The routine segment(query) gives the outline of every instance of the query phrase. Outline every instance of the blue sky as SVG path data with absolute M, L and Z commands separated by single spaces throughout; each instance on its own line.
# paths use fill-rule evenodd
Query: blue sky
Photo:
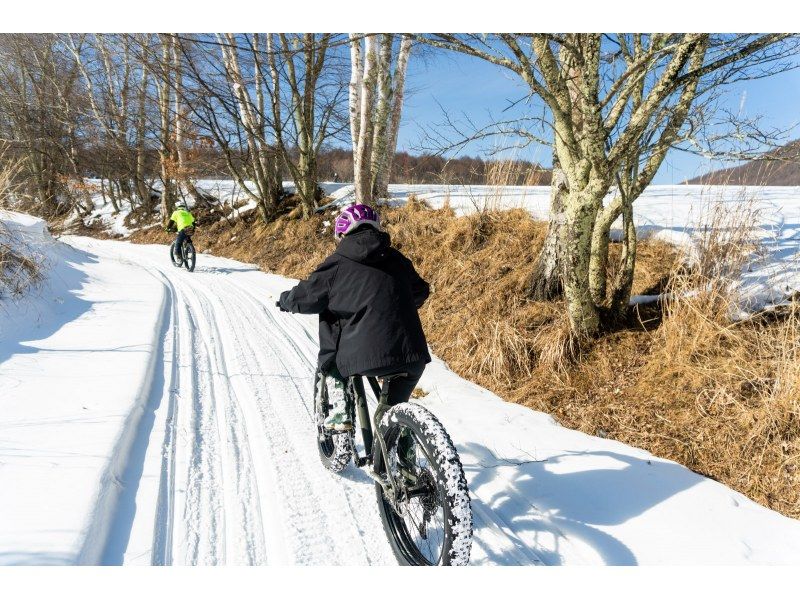
M 409 92 L 405 106 L 397 149 L 418 153 L 424 145 L 424 130 L 437 127 L 443 121 L 442 109 L 461 120 L 467 117 L 477 124 L 488 124 L 494 117 L 520 113 L 532 107 L 518 106 L 504 113 L 509 102 L 526 96 L 526 87 L 514 74 L 481 60 L 466 56 L 436 52 L 425 57 L 412 56 L 409 66 L 407 85 Z M 781 128 L 796 126 L 800 121 L 800 70 L 795 70 L 765 79 L 739 83 L 728 87 L 723 102 L 729 108 L 737 112 L 742 105 L 744 114 L 752 117 L 758 115 L 763 117 L 763 124 Z M 729 165 L 712 164 L 707 159 L 672 150 L 653 182 L 657 184 L 676 184 L 717 167 Z M 549 151 L 541 147 L 530 147 L 516 152 L 520 158 L 530 159 L 549 165 Z M 467 155 L 477 155 L 496 146 L 497 142 L 487 141 L 473 144 L 459 153 Z M 800 137 L 800 127 L 790 137 Z

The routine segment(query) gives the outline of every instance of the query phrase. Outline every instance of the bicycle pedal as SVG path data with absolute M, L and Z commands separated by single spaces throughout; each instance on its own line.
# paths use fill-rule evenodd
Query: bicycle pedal
M 324 426 L 327 431 L 333 433 L 339 433 L 352 431 L 354 429 L 352 423 L 346 423 L 342 424 L 337 424 L 329 426 Z

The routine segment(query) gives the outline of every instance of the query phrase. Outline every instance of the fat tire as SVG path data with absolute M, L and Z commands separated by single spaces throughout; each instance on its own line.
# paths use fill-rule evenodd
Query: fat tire
M 184 242 L 183 253 L 183 264 L 190 272 L 194 271 L 196 263 L 196 251 L 190 238 Z
M 473 525 L 471 505 L 466 480 L 458 454 L 452 441 L 445 429 L 435 416 L 421 405 L 410 403 L 403 403 L 390 408 L 382 419 L 379 432 L 390 447 L 402 427 L 410 429 L 430 459 L 430 463 L 435 469 L 437 490 L 443 497 L 445 532 L 439 565 L 450 566 L 468 565 L 472 545 Z M 429 563 L 417 561 L 407 548 L 403 546 L 403 531 L 398 526 L 405 528 L 403 520 L 396 515 L 389 501 L 385 498 L 381 484 L 375 485 L 381 519 L 393 552 L 401 565 L 424 565 Z M 383 470 L 379 443 L 375 442 L 373 460 L 379 473 Z
M 170 246 L 170 256 L 173 266 L 179 268 L 183 266 L 183 260 L 181 255 L 176 254 L 176 244 L 177 240 L 174 240 Z

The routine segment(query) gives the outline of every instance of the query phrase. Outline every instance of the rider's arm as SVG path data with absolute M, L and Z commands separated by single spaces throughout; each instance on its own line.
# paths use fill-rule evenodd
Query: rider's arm
M 285 311 L 296 313 L 311 314 L 320 313 L 328 308 L 329 292 L 338 267 L 338 260 L 328 258 L 305 280 L 300 282 L 292 289 L 281 294 L 279 303 L 281 308 Z
M 411 285 L 412 294 L 414 299 L 415 306 L 419 309 L 424 303 L 430 295 L 430 289 L 429 285 L 416 271 L 411 261 L 403 255 L 402 257 L 408 269 L 408 274 Z

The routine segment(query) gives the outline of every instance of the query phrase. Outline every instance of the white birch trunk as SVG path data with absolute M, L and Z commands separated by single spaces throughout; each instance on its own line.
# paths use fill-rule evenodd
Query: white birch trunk
M 383 34 L 377 63 L 377 87 L 378 95 L 374 118 L 371 164 L 371 197 L 376 200 L 382 193 L 384 179 L 383 175 L 387 159 L 387 130 L 389 125 L 390 109 L 392 98 L 392 79 L 391 74 L 392 52 L 392 45 L 393 39 L 391 34 Z
M 360 119 L 357 148 L 354 158 L 355 166 L 355 192 L 357 201 L 363 203 L 371 203 L 371 186 L 372 182 L 370 170 L 372 146 L 374 103 L 374 96 L 377 79 L 377 56 L 379 49 L 379 42 L 376 35 L 368 35 L 365 40 L 365 51 L 364 70 L 361 88 Z
M 161 200 L 162 217 L 165 223 L 174 207 L 174 191 L 171 143 L 171 123 L 170 114 L 171 92 L 170 86 L 171 70 L 170 42 L 167 35 L 160 35 L 161 47 L 161 67 L 163 75 L 158 81 L 159 112 L 160 118 L 160 147 L 159 152 L 160 156 L 161 174 L 164 187 Z
M 351 70 L 351 77 L 349 87 L 349 106 L 351 138 L 352 143 L 354 160 L 355 160 L 358 152 L 358 144 L 361 116 L 361 89 L 363 73 L 362 43 L 359 34 L 350 34 Z
M 408 62 L 412 45 L 411 37 L 404 34 L 401 40 L 394 77 L 394 85 L 392 103 L 391 118 L 387 130 L 386 161 L 380 177 L 376 180 L 376 190 L 379 195 L 388 196 L 388 185 L 390 181 L 394 157 L 396 152 L 398 135 L 404 98 L 404 88 Z

